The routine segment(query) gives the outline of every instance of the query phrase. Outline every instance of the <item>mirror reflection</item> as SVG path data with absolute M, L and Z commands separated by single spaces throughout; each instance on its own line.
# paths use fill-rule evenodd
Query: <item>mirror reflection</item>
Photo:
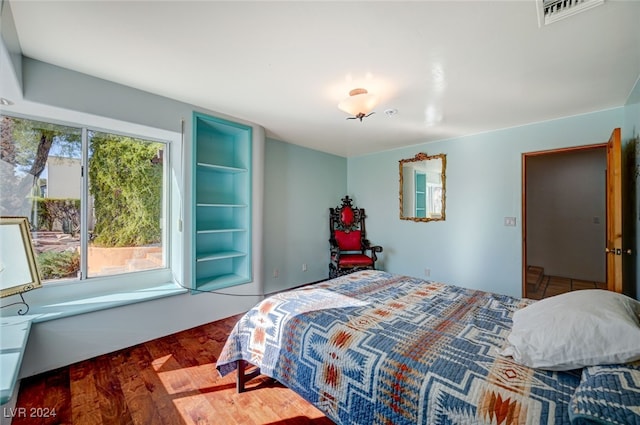
M 418 153 L 414 158 L 399 160 L 400 182 L 399 198 L 400 202 L 400 218 L 405 220 L 422 221 L 445 221 L 445 182 L 446 154 L 441 154 L 430 156 L 424 153 Z

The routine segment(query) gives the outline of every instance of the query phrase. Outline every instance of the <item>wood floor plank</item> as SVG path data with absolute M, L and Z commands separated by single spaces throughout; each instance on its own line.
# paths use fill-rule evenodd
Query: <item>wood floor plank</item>
M 29 378 L 22 380 L 20 388 L 22 393 L 31 395 L 21 399 L 19 393 L 16 408 L 11 412 L 3 412 L 7 416 L 12 418 L 12 425 L 36 425 L 65 424 L 72 423 L 71 412 L 69 380 L 69 371 L 67 367 L 42 374 L 37 377 Z
M 572 290 L 594 289 L 598 288 L 597 287 L 595 283 L 595 282 L 586 281 L 578 280 L 573 280 L 572 283 Z
M 69 371 L 64 369 L 60 369 L 54 373 L 48 374 L 45 384 L 46 389 L 44 392 L 42 406 L 45 406 L 40 419 L 42 419 L 41 424 L 54 423 L 62 423 L 69 422 L 71 417 L 70 403 L 71 395 Z
M 145 347 L 154 361 L 154 369 L 168 393 L 175 395 L 199 392 L 200 388 L 198 381 L 204 378 L 196 376 L 199 365 L 193 362 L 184 351 L 174 336 L 170 336 L 145 343 Z M 213 385 L 213 377 L 208 379 L 208 386 Z M 215 370 L 212 366 L 210 372 Z
M 98 398 L 98 392 L 95 383 L 95 376 L 91 362 L 84 362 L 70 366 L 70 373 L 71 404 L 72 418 L 72 423 L 85 423 L 88 425 L 102 425 L 102 415 Z
M 292 391 L 267 377 L 261 377 L 248 384 L 246 392 L 238 394 L 235 387 L 235 374 L 220 377 L 215 368 L 215 362 L 231 330 L 241 315 L 228 318 L 154 340 L 53 371 L 22 380 L 15 408 L 41 408 L 49 405 L 56 408 L 57 417 L 48 422 L 31 418 L 15 418 L 12 425 L 53 425 L 58 424 L 81 425 L 143 424 L 156 425 L 332 425 L 333 423 L 314 407 Z
M 122 395 L 130 413 L 131 413 L 132 423 L 137 425 L 144 424 L 162 424 L 163 420 L 159 413 L 145 381 L 141 377 L 141 371 L 151 367 L 151 357 L 143 345 L 139 345 L 127 350 L 119 355 L 116 359 L 118 363 L 118 376 L 122 390 Z
M 180 425 L 184 424 L 181 414 L 175 408 L 173 403 L 174 397 L 173 395 L 168 393 L 153 366 L 150 368 L 145 368 L 139 372 L 140 377 L 143 381 L 148 392 L 157 410 L 158 416 L 162 419 L 162 423 L 166 425 Z
M 103 423 L 105 425 L 110 425 L 129 424 L 133 423 L 128 407 L 123 398 L 118 394 L 122 394 L 122 387 L 114 368 L 110 357 L 106 356 L 100 356 L 93 361 L 92 368 L 97 394 L 96 398 L 99 405 Z
M 177 340 L 183 348 L 187 357 L 193 359 L 194 363 L 198 365 L 214 363 L 217 357 L 212 354 L 218 348 L 215 340 L 209 337 L 202 327 L 198 327 L 175 335 Z

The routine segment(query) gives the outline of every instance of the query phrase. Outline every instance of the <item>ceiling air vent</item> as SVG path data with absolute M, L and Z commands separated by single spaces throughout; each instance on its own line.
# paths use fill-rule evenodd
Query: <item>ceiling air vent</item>
M 603 4 L 605 0 L 537 0 L 538 18 L 539 26 L 547 25 L 575 14 Z

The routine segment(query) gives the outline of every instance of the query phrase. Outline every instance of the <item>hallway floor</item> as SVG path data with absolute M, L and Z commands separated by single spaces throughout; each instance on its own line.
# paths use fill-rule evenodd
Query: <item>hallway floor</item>
M 543 268 L 536 266 L 528 266 L 527 271 L 527 293 L 525 297 L 538 300 L 545 298 L 575 290 L 588 289 L 607 289 L 606 282 L 598 282 L 588 281 L 566 277 L 553 276 L 545 275 Z

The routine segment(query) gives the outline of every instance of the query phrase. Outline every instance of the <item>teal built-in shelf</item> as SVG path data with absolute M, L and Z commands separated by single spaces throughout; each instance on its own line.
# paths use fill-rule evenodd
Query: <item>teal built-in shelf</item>
M 252 127 L 198 113 L 194 113 L 194 174 L 193 187 L 195 203 L 194 213 L 193 274 L 192 289 L 196 291 L 214 290 L 252 281 L 251 251 L 251 161 Z

